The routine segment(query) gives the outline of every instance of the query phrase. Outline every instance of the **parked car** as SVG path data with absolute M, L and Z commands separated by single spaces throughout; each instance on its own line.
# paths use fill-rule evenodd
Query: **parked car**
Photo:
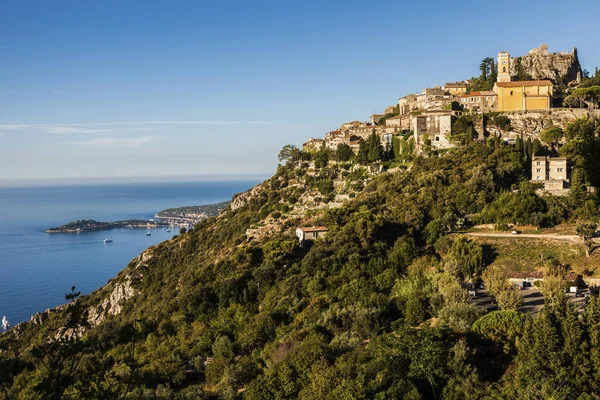
M 520 233 L 516 230 L 513 230 L 512 233 L 514 235 L 516 235 Z
M 477 297 L 478 294 L 476 290 L 472 289 L 468 291 L 468 294 L 472 297 Z

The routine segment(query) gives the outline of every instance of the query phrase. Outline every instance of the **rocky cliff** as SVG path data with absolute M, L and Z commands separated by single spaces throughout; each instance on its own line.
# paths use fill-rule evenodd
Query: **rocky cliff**
M 511 126 L 513 131 L 527 135 L 537 136 L 540 132 L 553 126 L 558 127 L 562 129 L 566 128 L 567 124 L 574 121 L 579 118 L 583 118 L 600 119 L 600 110 L 578 109 L 551 109 L 547 110 L 516 112 L 504 113 L 511 121 Z
M 573 48 L 572 52 L 549 53 L 547 44 L 542 44 L 539 48 L 531 49 L 527 55 L 511 59 L 511 75 L 516 76 L 519 74 L 520 70 L 530 75 L 534 79 L 549 79 L 557 83 L 563 82 L 567 84 L 574 82 L 578 82 L 581 78 L 581 68 L 577 54 L 577 49 Z

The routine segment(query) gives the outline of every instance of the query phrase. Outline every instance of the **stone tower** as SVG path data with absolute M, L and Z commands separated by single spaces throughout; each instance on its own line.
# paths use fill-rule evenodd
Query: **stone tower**
M 510 54 L 507 52 L 500 52 L 498 55 L 498 69 L 497 82 L 511 82 L 510 61 Z

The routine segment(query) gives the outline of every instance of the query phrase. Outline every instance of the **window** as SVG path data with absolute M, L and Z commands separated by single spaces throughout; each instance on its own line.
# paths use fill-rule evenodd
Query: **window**
M 537 170 L 536 168 L 536 172 L 539 173 L 541 172 L 541 169 L 538 168 Z
M 563 172 L 563 168 L 557 168 L 557 172 Z
M 537 166 L 541 165 L 541 162 L 536 162 L 536 165 L 539 165 Z
M 506 68 L 504 65 L 503 70 L 504 74 L 506 72 Z
M 510 92 L 511 97 L 514 93 L 514 91 L 510 91 Z

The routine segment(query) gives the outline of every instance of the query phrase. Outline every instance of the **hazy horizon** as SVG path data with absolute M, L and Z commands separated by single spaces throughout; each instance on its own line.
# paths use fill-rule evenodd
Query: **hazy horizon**
M 0 179 L 0 188 L 23 187 L 65 186 L 84 185 L 113 184 L 175 183 L 212 182 L 233 182 L 260 181 L 268 179 L 271 174 L 233 174 L 229 175 L 190 175 L 168 176 L 140 176 L 118 177 L 53 178 L 43 178 L 17 179 L 13 180 L 7 179 Z

